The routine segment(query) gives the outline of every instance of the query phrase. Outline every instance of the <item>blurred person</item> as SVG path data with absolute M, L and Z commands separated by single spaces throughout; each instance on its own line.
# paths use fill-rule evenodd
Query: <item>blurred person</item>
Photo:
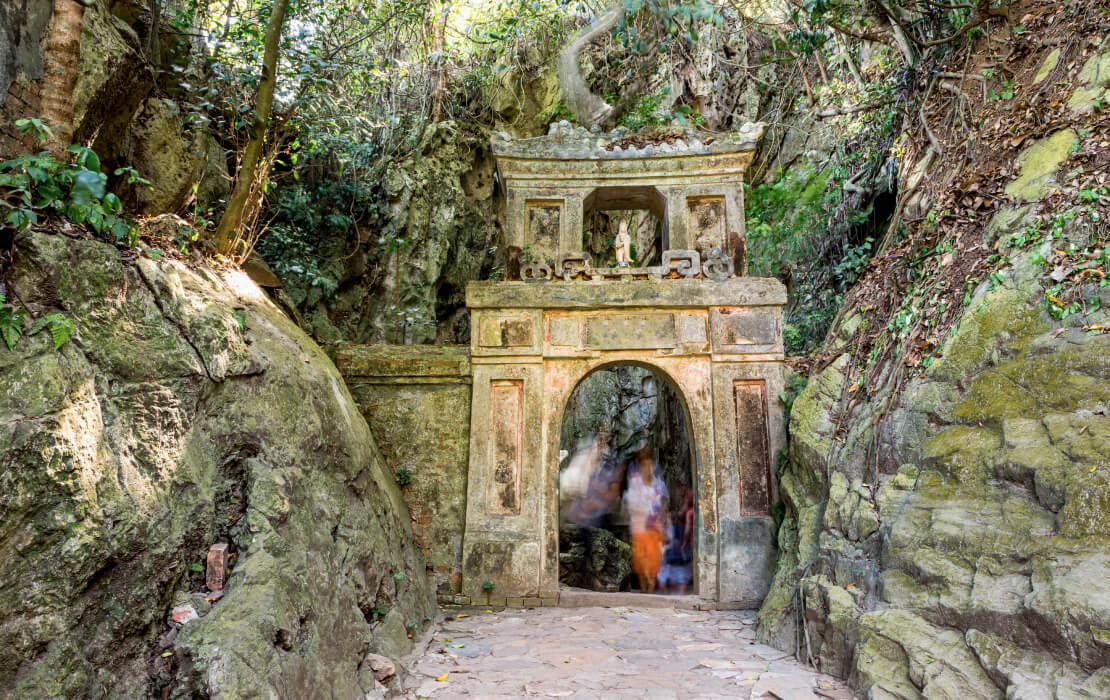
M 632 463 L 629 467 L 628 484 L 624 496 L 624 505 L 629 517 L 629 528 L 631 543 L 631 567 L 639 582 L 641 592 L 650 593 L 655 592 L 662 559 L 665 533 L 669 530 L 669 515 L 667 507 L 667 490 L 650 446 L 643 446 L 635 452 Z

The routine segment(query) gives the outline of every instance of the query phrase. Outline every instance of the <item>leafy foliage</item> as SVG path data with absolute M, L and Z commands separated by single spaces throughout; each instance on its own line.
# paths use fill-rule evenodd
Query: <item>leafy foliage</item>
M 35 335 L 44 330 L 49 330 L 55 352 L 59 350 L 75 331 L 75 325 L 72 319 L 58 312 L 49 312 L 34 320 L 27 335 Z M 28 315 L 24 309 L 15 307 L 5 304 L 5 295 L 0 294 L 0 336 L 9 350 L 14 350 L 15 346 L 24 334 Z
M 117 242 L 133 246 L 137 240 L 138 232 L 134 222 L 123 214 L 120 198 L 107 190 L 108 175 L 102 172 L 100 159 L 92 149 L 80 146 L 71 146 L 66 150 L 73 155 L 73 162 L 62 161 L 46 151 L 35 154 L 23 154 L 0 165 L 0 202 L 8 211 L 4 219 L 12 228 L 23 229 L 38 223 L 42 214 L 60 215 L 78 224 L 86 224 L 99 234 L 109 235 Z M 30 134 L 41 140 L 49 134 L 49 129 L 38 119 L 21 119 L 16 124 L 24 134 Z M 147 183 L 130 168 L 120 168 L 115 171 L 116 176 L 127 176 L 129 183 Z

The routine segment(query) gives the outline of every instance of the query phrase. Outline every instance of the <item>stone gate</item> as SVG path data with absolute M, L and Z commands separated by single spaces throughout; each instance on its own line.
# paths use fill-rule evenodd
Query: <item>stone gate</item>
M 689 132 L 641 136 L 574 129 L 563 123 L 545 137 L 519 140 L 495 136 L 492 145 L 506 202 L 507 280 L 470 283 L 466 293 L 471 329 L 470 347 L 344 347 L 337 359 L 389 462 L 413 474 L 405 495 L 441 593 L 447 599 L 527 605 L 553 604 L 559 597 L 559 432 L 568 398 L 581 380 L 596 368 L 631 363 L 652 369 L 682 397 L 689 423 L 695 496 L 695 592 L 708 604 L 725 607 L 758 605 L 769 585 L 776 558 L 771 507 L 777 496 L 772 464 L 785 439 L 779 395 L 783 388 L 782 312 L 787 294 L 778 280 L 746 277 L 742 182 L 763 127 L 755 124 L 727 137 Z M 580 250 L 585 212 L 591 209 L 649 209 L 663 225 L 660 264 L 601 268 Z
M 563 410 L 576 384 L 594 369 L 615 364 L 638 364 L 656 371 L 684 400 L 692 443 L 696 508 L 695 589 L 705 599 L 753 605 L 761 599 L 771 578 L 774 555 L 770 509 L 775 494 L 771 473 L 772 457 L 785 439 L 776 397 L 782 389 L 781 311 L 786 294 L 778 281 L 740 277 L 718 282 L 696 279 L 585 283 L 474 283 L 466 293 L 472 316 L 472 404 L 465 535 L 463 542 L 463 593 L 481 600 L 483 582 L 492 581 L 499 596 L 546 598 L 558 593 L 558 453 Z

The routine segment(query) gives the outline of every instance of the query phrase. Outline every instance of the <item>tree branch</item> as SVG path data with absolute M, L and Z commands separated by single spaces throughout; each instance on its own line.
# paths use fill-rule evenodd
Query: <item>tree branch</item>
M 617 0 L 602 14 L 598 15 L 590 25 L 578 33 L 559 54 L 557 75 L 560 88 L 566 101 L 580 123 L 588 126 L 599 125 L 613 114 L 614 108 L 592 92 L 583 77 L 578 62 L 579 55 L 593 41 L 611 31 L 624 16 L 625 12 L 623 1 Z

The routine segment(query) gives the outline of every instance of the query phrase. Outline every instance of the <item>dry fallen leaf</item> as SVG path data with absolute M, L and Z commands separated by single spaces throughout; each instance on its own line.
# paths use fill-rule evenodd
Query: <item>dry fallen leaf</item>
M 461 619 L 463 618 L 470 617 L 470 614 L 466 614 L 465 613 L 457 615 L 457 619 Z
M 448 680 L 450 673 L 451 672 L 448 672 L 436 678 L 436 681 L 440 682 L 444 682 Z

